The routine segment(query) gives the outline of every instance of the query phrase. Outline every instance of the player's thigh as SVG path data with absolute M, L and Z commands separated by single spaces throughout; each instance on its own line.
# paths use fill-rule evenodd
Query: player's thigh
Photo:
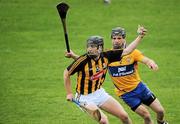
M 128 116 L 126 112 L 122 106 L 121 106 L 119 102 L 112 97 L 110 97 L 104 104 L 100 106 L 100 108 L 113 115 L 118 116 L 116 117 Z
M 164 110 L 164 109 L 159 100 L 156 98 L 150 105 L 149 107 L 154 111 L 157 112 L 163 112 Z

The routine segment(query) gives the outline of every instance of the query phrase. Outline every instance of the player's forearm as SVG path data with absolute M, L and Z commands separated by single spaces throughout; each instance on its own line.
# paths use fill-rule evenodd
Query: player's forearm
M 65 89 L 67 94 L 71 94 L 72 92 L 71 88 L 71 84 L 70 77 L 67 70 L 65 70 L 64 73 L 64 83 Z
M 75 61 L 78 57 L 79 59 L 79 55 L 74 54 L 72 57 Z
M 157 65 L 154 60 L 150 59 L 146 62 L 147 67 L 148 66 L 151 66 L 156 64 Z
M 148 66 L 149 66 L 149 65 L 153 60 L 145 56 L 144 56 L 142 60 L 142 64 L 143 63 Z
M 157 69 L 158 71 L 158 66 L 155 61 L 147 57 L 144 57 L 142 61 L 142 63 L 146 64 L 149 68 L 156 71 Z
M 77 55 L 71 50 L 70 52 L 66 52 L 65 55 L 65 57 L 74 59 L 75 61 L 78 57 L 79 59 L 79 55 Z
M 130 44 L 129 43 L 128 47 L 125 48 L 122 54 L 122 55 L 126 55 L 130 53 L 135 49 L 136 49 L 136 48 L 141 41 L 143 37 L 140 35 L 138 35 L 136 39 Z

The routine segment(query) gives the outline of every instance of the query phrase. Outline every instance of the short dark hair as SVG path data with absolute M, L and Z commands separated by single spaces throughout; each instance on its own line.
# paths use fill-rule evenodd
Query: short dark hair
M 90 44 L 97 44 L 97 46 L 103 46 L 104 44 L 104 42 L 103 37 L 99 36 L 90 36 L 87 41 L 87 46 Z
M 114 35 L 115 36 L 119 35 L 123 37 L 123 40 L 126 36 L 126 33 L 124 28 L 118 27 L 114 28 L 113 27 L 111 34 L 111 39 Z

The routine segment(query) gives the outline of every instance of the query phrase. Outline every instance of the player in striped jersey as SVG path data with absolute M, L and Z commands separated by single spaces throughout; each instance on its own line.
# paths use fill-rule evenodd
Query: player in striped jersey
M 94 104 L 104 110 L 116 116 L 122 120 L 123 124 L 131 124 L 131 120 L 129 118 L 127 114 L 122 107 L 116 100 L 106 93 L 104 89 L 101 87 L 104 81 L 106 75 L 108 64 L 112 62 L 119 61 L 120 61 L 122 55 L 125 55 L 130 53 L 137 45 L 145 34 L 146 30 L 142 29 L 142 34 L 137 37 L 127 48 L 123 50 L 121 49 L 102 52 L 102 48 L 99 47 L 102 47 L 98 44 L 99 40 L 103 40 L 102 38 L 98 36 L 94 36 L 90 37 L 87 41 L 87 53 L 81 56 L 72 63 L 64 72 L 65 90 L 66 88 L 67 94 L 67 100 L 72 100 L 73 96 L 71 88 L 70 77 L 72 75 L 77 72 L 77 80 L 76 93 L 75 98 L 81 102 L 85 102 L 89 103 Z M 108 124 L 108 120 L 106 116 L 101 111 L 102 117 L 99 123 L 102 124 Z

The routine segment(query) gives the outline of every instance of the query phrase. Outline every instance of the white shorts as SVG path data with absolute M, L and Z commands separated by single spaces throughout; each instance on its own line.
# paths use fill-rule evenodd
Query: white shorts
M 111 96 L 102 88 L 99 89 L 94 92 L 87 95 L 79 95 L 77 92 L 75 95 L 75 99 L 80 102 L 84 102 L 90 104 L 94 104 L 98 106 L 99 107 L 105 103 Z

